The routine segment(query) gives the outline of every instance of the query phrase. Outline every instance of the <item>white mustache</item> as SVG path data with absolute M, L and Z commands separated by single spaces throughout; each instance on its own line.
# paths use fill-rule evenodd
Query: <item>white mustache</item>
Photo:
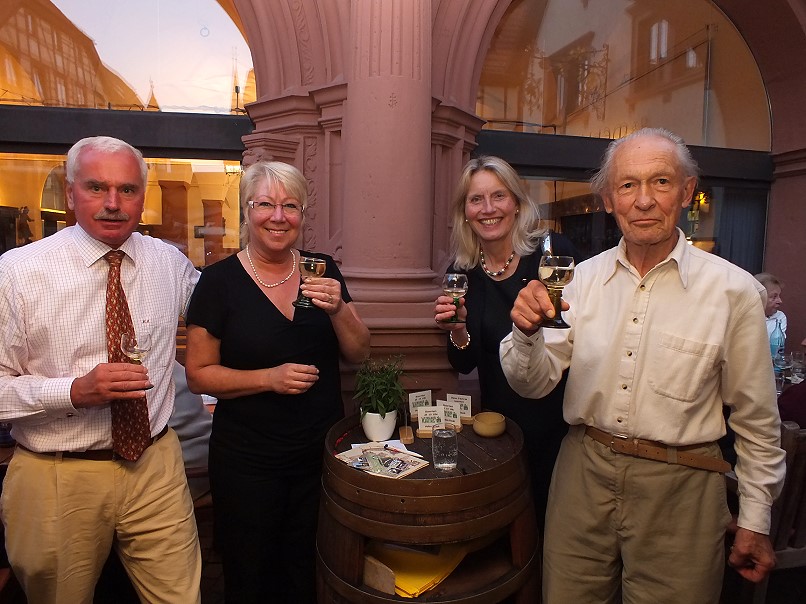
M 93 218 L 97 220 L 122 221 L 127 221 L 131 218 L 128 214 L 122 211 L 117 211 L 111 212 L 106 210 L 102 210 L 94 215 Z

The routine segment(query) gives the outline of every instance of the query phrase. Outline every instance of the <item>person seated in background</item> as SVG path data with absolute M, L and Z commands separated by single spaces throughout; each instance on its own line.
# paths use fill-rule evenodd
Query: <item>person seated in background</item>
M 760 282 L 765 288 L 767 293 L 767 297 L 765 305 L 765 313 L 768 339 L 771 335 L 779 319 L 781 323 L 781 329 L 786 337 L 787 323 L 786 315 L 779 309 L 782 304 L 781 292 L 783 285 L 781 281 L 775 276 L 770 273 L 764 272 L 755 275 L 756 280 Z
M 169 424 L 178 435 L 186 470 L 193 474 L 195 469 L 206 469 L 208 464 L 208 453 L 209 441 L 212 425 L 212 414 L 205 406 L 205 402 L 202 396 L 193 393 L 189 390 L 184 366 L 178 362 L 174 360 L 173 371 L 173 376 L 176 387 L 174 410 L 169 420 Z M 209 491 L 209 480 L 205 472 L 202 476 L 188 476 L 188 483 L 194 502 Z

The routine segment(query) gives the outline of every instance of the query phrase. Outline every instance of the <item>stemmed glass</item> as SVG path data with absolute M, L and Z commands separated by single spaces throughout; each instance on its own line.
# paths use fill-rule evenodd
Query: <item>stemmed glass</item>
M 455 314 L 451 317 L 442 321 L 446 323 L 464 323 L 466 322 L 458 317 L 459 301 L 468 291 L 468 282 L 466 274 L 447 273 L 444 277 L 442 284 L 443 290 L 446 296 L 451 296 L 453 299 L 453 303 L 456 308 Z
M 792 354 L 781 351 L 773 357 L 773 363 L 776 371 L 784 373 L 788 370 L 792 368 L 793 364 L 792 359 Z
M 299 262 L 299 266 L 300 272 L 303 277 L 320 277 L 325 274 L 326 266 L 326 262 L 324 259 L 312 257 L 300 257 Z M 300 291 L 298 298 L 291 304 L 298 308 L 316 308 L 311 300 Z
M 565 329 L 570 327 L 561 317 L 561 303 L 563 287 L 572 281 L 575 265 L 573 257 L 548 255 L 541 257 L 538 274 L 540 281 L 545 285 L 554 306 L 555 315 L 553 319 L 544 319 L 540 326 L 551 328 L 558 328 Z
M 151 349 L 152 343 L 152 338 L 151 333 L 145 331 L 138 336 L 129 332 L 125 332 L 121 334 L 121 351 L 135 364 L 141 365 L 144 358 Z
M 799 383 L 806 377 L 806 355 L 801 351 L 795 351 L 791 353 L 792 361 L 790 381 L 794 384 Z

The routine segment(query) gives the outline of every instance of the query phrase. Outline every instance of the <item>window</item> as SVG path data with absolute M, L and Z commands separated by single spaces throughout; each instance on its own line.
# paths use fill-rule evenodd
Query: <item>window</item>
M 228 160 L 197 160 L 162 158 L 147 158 L 148 174 L 144 208 L 139 231 L 163 239 L 182 250 L 196 266 L 203 267 L 238 251 L 239 243 L 240 210 L 238 192 L 241 172 L 239 162 Z M 66 205 L 64 155 L 0 154 L 0 169 L 4 176 L 0 184 L 0 206 L 18 213 L 27 206 L 33 240 L 41 239 L 74 222 L 73 214 Z
M 25 79 L 34 80 L 38 71 L 38 103 L 47 106 L 64 106 L 143 111 L 151 98 L 158 98 L 160 111 L 230 114 L 243 112 L 243 105 L 256 99 L 250 51 L 236 25 L 215 0 L 157 0 L 147 3 L 107 0 L 102 11 L 94 4 L 79 0 L 52 0 L 47 3 L 34 3 L 5 17 L 0 16 L 0 40 L 6 41 L 6 51 L 18 59 Z M 10 91 L 0 102 L 31 104 L 30 98 L 20 90 L 21 85 L 7 78 L 0 86 Z M 74 91 L 77 85 L 86 89 L 80 98 Z M 126 23 L 126 27 L 109 27 L 109 22 Z M 58 82 L 64 82 L 66 90 L 61 89 Z
M 653 24 L 650 29 L 649 56 L 649 60 L 650 64 L 656 64 L 668 58 L 668 21 L 662 20 Z

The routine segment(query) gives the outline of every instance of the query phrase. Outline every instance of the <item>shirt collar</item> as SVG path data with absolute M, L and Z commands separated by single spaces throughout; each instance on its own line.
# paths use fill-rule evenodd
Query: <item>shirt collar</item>
M 104 257 L 104 255 L 113 249 L 106 244 L 93 238 L 77 224 L 73 227 L 73 240 L 87 268 Z M 137 250 L 139 246 L 137 244 L 137 239 L 133 233 L 118 249 L 122 250 L 136 265 Z
M 687 288 L 688 274 L 691 255 L 688 243 L 683 232 L 680 228 L 676 228 L 678 235 L 678 239 L 675 246 L 668 256 L 651 270 L 653 271 L 662 266 L 674 260 L 683 288 Z M 620 266 L 626 270 L 637 273 L 635 269 L 628 260 L 626 252 L 626 243 L 623 236 L 619 242 L 617 252 L 613 263 L 608 273 L 605 277 L 605 283 L 613 277 Z

